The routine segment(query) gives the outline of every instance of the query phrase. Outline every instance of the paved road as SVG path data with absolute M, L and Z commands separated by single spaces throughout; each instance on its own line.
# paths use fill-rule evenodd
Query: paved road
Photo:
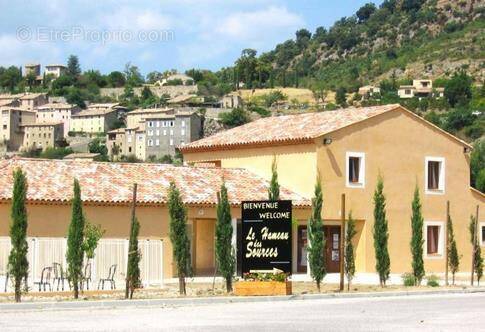
M 359 330 L 386 331 L 416 330 L 425 331 L 472 331 L 485 330 L 485 294 L 435 295 L 380 298 L 330 299 L 295 301 L 221 304 L 156 308 L 123 308 L 52 311 L 0 312 L 0 331 L 104 331 L 108 330 L 125 331 L 153 331 L 157 330 L 198 331 L 297 331 L 355 331 Z

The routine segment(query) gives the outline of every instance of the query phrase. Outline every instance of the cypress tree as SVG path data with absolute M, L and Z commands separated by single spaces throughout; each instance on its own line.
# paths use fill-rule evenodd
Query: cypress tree
M 348 290 L 350 290 L 352 280 L 355 275 L 355 259 L 354 252 L 353 239 L 357 232 L 355 228 L 356 228 L 355 221 L 352 216 L 352 214 L 350 211 L 348 219 L 346 230 L 345 243 L 345 263 L 344 268 L 348 283 Z
M 478 234 L 476 234 L 476 226 L 477 220 L 474 216 L 470 216 L 470 222 L 469 227 L 472 246 L 473 254 L 473 270 L 477 277 L 478 286 L 483 275 L 483 259 L 481 256 L 481 249 L 478 243 Z
M 231 217 L 230 207 L 227 190 L 225 183 L 223 183 L 218 197 L 217 212 L 216 237 L 216 241 L 215 245 L 218 270 L 225 279 L 226 281 L 226 288 L 227 292 L 232 292 L 232 281 L 235 269 L 235 257 L 232 245 L 232 240 L 233 230 L 231 222 L 232 218 Z
M 137 218 L 133 217 L 131 221 L 131 226 L 129 242 L 128 262 L 127 269 L 127 288 L 125 294 L 125 298 L 128 298 L 128 292 L 129 294 L 129 298 L 132 299 L 135 288 L 139 288 L 141 284 L 140 275 L 140 269 L 139 265 L 141 258 L 141 254 L 139 250 L 138 243 L 138 239 L 140 224 Z
M 168 203 L 170 219 L 170 238 L 173 250 L 173 256 L 177 269 L 179 281 L 179 291 L 181 295 L 186 295 L 186 283 L 185 278 L 191 275 L 192 273 L 190 258 L 190 242 L 188 237 L 186 223 L 187 225 L 187 211 L 182 201 L 181 195 L 174 182 L 171 182 L 170 185 L 168 197 Z
M 309 239 L 308 254 L 308 262 L 310 267 L 311 275 L 317 286 L 318 291 L 320 292 L 320 288 L 321 282 L 326 275 L 325 258 L 325 241 L 322 217 L 321 217 L 323 201 L 323 196 L 320 178 L 318 176 L 315 188 L 314 196 L 312 199 L 312 214 L 308 222 L 308 235 Z
M 83 246 L 84 238 L 85 218 L 83 212 L 81 197 L 81 189 L 78 180 L 74 179 L 74 193 L 72 201 L 72 212 L 71 221 L 68 232 L 66 258 L 68 266 L 68 274 L 73 287 L 74 298 L 77 299 L 79 294 L 79 284 L 81 280 L 84 254 Z
M 455 275 L 459 268 L 459 261 L 460 259 L 457 248 L 456 241 L 454 234 L 452 219 L 449 215 L 447 221 L 448 242 L 447 246 L 448 254 L 448 260 L 447 264 L 452 274 L 452 284 L 455 285 Z
M 26 241 L 28 221 L 27 220 L 27 213 L 25 204 L 27 193 L 27 181 L 25 175 L 20 168 L 13 172 L 13 190 L 11 212 L 10 234 L 11 244 L 11 250 L 8 259 L 8 269 L 10 276 L 14 278 L 15 299 L 16 303 L 21 301 L 21 285 L 22 281 L 28 274 L 29 264 L 27 258 L 28 248 L 27 239 Z
M 423 258 L 423 247 L 424 243 L 423 234 L 423 227 L 424 223 L 422 215 L 422 208 L 420 200 L 419 191 L 417 185 L 414 192 L 414 197 L 412 203 L 412 212 L 411 223 L 412 235 L 410 244 L 411 248 L 412 260 L 412 269 L 416 285 L 420 285 L 425 273 Z
M 389 236 L 388 231 L 388 222 L 386 218 L 386 200 L 383 191 L 383 180 L 379 175 L 376 189 L 374 193 L 374 228 L 373 232 L 376 263 L 376 270 L 379 275 L 380 285 L 384 287 L 389 277 L 390 271 L 390 259 L 388 249 L 388 240 Z
M 139 265 L 141 258 L 141 254 L 138 248 L 138 237 L 139 233 L 140 225 L 136 216 L 136 208 L 137 184 L 135 183 L 133 187 L 133 193 L 131 213 L 130 233 L 129 242 L 127 269 L 126 283 L 125 292 L 125 299 L 129 298 L 132 299 L 135 288 L 139 288 L 141 284 L 140 275 L 140 269 Z
M 269 189 L 268 190 L 269 200 L 271 201 L 275 201 L 279 200 L 280 194 L 280 187 L 278 183 L 277 165 L 276 158 L 275 156 L 273 159 L 271 168 L 272 172 L 272 176 Z

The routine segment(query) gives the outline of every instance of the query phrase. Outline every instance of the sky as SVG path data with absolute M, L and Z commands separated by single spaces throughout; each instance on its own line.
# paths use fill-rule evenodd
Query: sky
M 0 66 L 22 65 L 26 63 L 65 64 L 69 55 L 74 54 L 78 56 L 83 70 L 95 69 L 105 73 L 123 69 L 128 62 L 139 67 L 142 73 L 175 69 L 182 71 L 192 68 L 216 70 L 233 64 L 244 48 L 255 48 L 259 53 L 273 49 L 276 45 L 294 37 L 295 31 L 303 27 L 313 32 L 319 26 L 328 27 L 343 16 L 350 16 L 368 0 L 302 0 L 298 1 L 280 0 L 148 0 L 129 1 L 125 0 L 0 0 Z M 378 4 L 383 0 L 373 1 Z

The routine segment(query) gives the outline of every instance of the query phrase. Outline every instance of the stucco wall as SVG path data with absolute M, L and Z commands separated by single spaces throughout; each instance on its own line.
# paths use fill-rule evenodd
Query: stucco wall
M 137 206 L 136 214 L 141 226 L 139 235 L 139 239 L 163 239 L 163 264 L 164 278 L 172 278 L 177 274 L 173 264 L 171 243 L 169 237 L 169 218 L 167 206 Z M 66 237 L 71 217 L 71 206 L 67 204 L 27 204 L 28 216 L 28 236 L 35 237 Z M 127 239 L 129 234 L 131 207 L 115 205 L 109 206 L 85 204 L 84 209 L 87 220 L 94 224 L 100 224 L 106 232 L 102 238 L 112 238 Z M 207 220 L 215 222 L 216 216 L 215 207 L 189 207 L 188 212 L 188 224 L 192 225 L 196 219 Z M 10 219 L 10 202 L 0 202 L 0 236 L 8 236 Z M 309 217 L 309 209 L 294 209 L 293 214 L 296 219 L 304 221 Z M 202 262 L 209 262 L 208 252 L 199 250 L 196 254 L 196 259 Z M 241 218 L 241 212 L 239 208 L 232 208 L 232 218 Z M 203 227 L 204 223 L 198 223 L 199 227 Z M 196 235 L 192 232 L 193 242 Z
M 271 165 L 274 157 L 276 157 L 278 169 L 278 180 L 281 185 L 298 193 L 307 197 L 311 197 L 313 193 L 316 176 L 316 150 L 314 145 L 306 144 L 308 145 L 294 145 L 244 149 L 246 148 L 242 148 L 234 150 L 216 151 L 184 154 L 184 161 L 188 163 L 214 161 L 220 161 L 222 167 L 231 168 L 244 168 L 254 173 L 267 179 L 271 179 Z
M 480 204 L 481 220 L 485 220 L 485 200 L 483 195 L 473 194 L 469 187 L 469 161 L 463 145 L 441 133 L 436 128 L 415 119 L 405 111 L 388 113 L 326 136 L 334 141 L 328 146 L 322 145 L 322 139 L 317 140 L 318 150 L 318 167 L 321 173 L 324 190 L 324 217 L 330 219 L 340 217 L 340 194 L 346 193 L 347 211 L 352 210 L 354 218 L 365 220 L 362 245 L 357 250 L 358 269 L 370 272 L 375 271 L 375 264 L 372 232 L 373 228 L 373 195 L 379 173 L 384 178 L 384 191 L 387 201 L 387 215 L 389 222 L 389 246 L 392 273 L 401 273 L 410 271 L 411 206 L 415 186 L 418 185 L 422 203 L 424 221 L 446 221 L 446 200 L 450 201 L 456 239 L 459 252 L 462 256 L 460 270 L 468 272 L 470 268 L 471 254 L 468 226 L 470 215 L 475 213 L 476 204 Z M 425 156 L 445 157 L 445 194 L 425 194 Z M 346 155 L 348 151 L 365 153 L 365 188 L 346 188 Z M 445 256 L 429 259 L 424 257 L 426 272 L 445 272 Z
M 373 240 L 373 194 L 379 173 L 384 178 L 384 190 L 387 200 L 387 214 L 389 222 L 389 249 L 391 257 L 391 273 L 402 273 L 411 271 L 410 239 L 411 235 L 410 218 L 414 187 L 418 184 L 423 208 L 424 221 L 446 221 L 446 201 L 450 200 L 451 212 L 459 254 L 463 256 L 460 262 L 460 272 L 470 271 L 471 253 L 468 226 L 471 214 L 475 214 L 476 206 L 480 206 L 480 222 L 485 222 L 485 196 L 469 189 L 469 157 L 462 144 L 403 110 L 389 112 L 324 136 L 333 140 L 330 145 L 323 145 L 323 137 L 316 140 L 314 145 L 292 145 L 286 146 L 201 152 L 184 154 L 184 160 L 189 163 L 219 160 L 222 167 L 243 167 L 270 180 L 270 166 L 274 154 L 277 158 L 279 183 L 308 197 L 312 197 L 317 167 L 320 171 L 324 194 L 323 216 L 327 225 L 339 224 L 341 193 L 346 193 L 347 214 L 352 209 L 354 219 L 358 220 L 358 233 L 356 237 L 356 266 L 358 272 L 375 272 Z M 424 194 L 425 156 L 445 157 L 445 193 L 441 195 Z M 346 152 L 365 152 L 365 185 L 363 189 L 346 187 Z M 445 260 L 444 256 L 431 259 L 424 258 L 427 273 L 445 271 Z

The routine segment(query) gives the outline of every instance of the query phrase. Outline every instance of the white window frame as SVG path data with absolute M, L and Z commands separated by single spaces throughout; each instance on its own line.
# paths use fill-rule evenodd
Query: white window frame
M 425 169 L 425 183 L 424 181 L 425 188 L 425 192 L 426 194 L 437 195 L 441 195 L 445 194 L 445 182 L 446 176 L 445 178 L 446 173 L 445 171 L 446 167 L 445 158 L 443 157 L 438 157 L 426 156 L 425 159 L 425 165 L 424 163 Z M 429 189 L 428 186 L 428 163 L 431 162 L 440 162 L 441 164 L 439 178 L 439 184 L 438 189 Z
M 365 153 L 361 152 L 346 152 L 346 170 L 345 175 L 346 187 L 351 188 L 365 188 Z M 351 157 L 359 158 L 360 160 L 359 177 L 359 182 L 357 183 L 353 183 L 349 181 L 349 168 L 350 164 L 349 161 Z
M 155 140 L 155 145 L 158 146 L 160 146 L 160 140 L 158 139 Z
M 479 237 L 480 241 L 479 243 L 481 247 L 485 247 L 485 238 L 483 238 L 482 228 L 484 228 L 485 226 L 485 222 L 480 222 L 479 225 Z
M 424 258 L 427 259 L 443 259 L 444 257 L 444 239 L 445 222 L 443 221 L 424 221 L 424 231 L 423 229 L 424 235 L 424 254 L 425 252 Z M 427 242 L 427 230 L 428 226 L 439 226 L 438 246 L 438 250 L 436 254 L 428 254 L 427 249 L 428 249 Z
M 172 146 L 174 145 L 174 142 L 172 138 L 170 138 L 169 142 L 171 147 Z

